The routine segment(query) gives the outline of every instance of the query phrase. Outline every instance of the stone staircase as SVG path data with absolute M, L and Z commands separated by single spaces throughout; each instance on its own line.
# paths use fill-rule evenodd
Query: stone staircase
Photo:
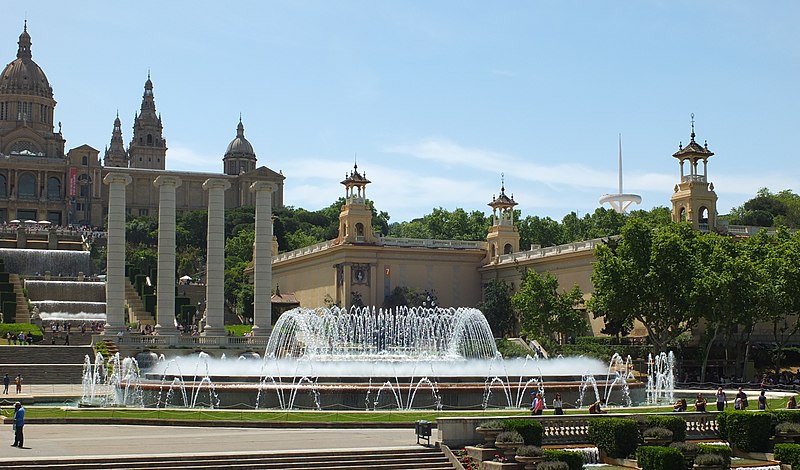
M 0 346 L 0 375 L 7 373 L 13 378 L 18 374 L 22 375 L 24 385 L 37 384 L 81 384 L 83 367 L 85 355 L 94 356 L 91 346 L 12 346 Z
M 14 286 L 14 290 L 16 297 L 16 316 L 15 323 L 30 323 L 30 313 L 28 309 L 28 304 L 23 292 L 22 283 L 18 274 L 9 274 L 9 282 Z
M 125 282 L 125 291 L 124 293 L 125 301 L 128 306 L 128 316 L 130 322 L 137 322 L 141 325 L 155 325 L 155 321 L 151 313 L 146 311 L 140 297 L 133 286 L 130 282 Z
M 62 458 L 19 459 L 12 463 L 0 463 L 0 469 L 28 470 L 63 469 L 125 469 L 129 470 L 194 469 L 278 469 L 282 470 L 303 469 L 338 470 L 358 470 L 362 469 L 393 470 L 413 469 L 424 470 L 455 469 L 440 449 L 428 448 L 401 448 L 396 449 L 338 450 L 303 452 L 250 453 L 237 455 L 225 454 L 185 454 L 148 456 L 81 457 L 78 459 Z

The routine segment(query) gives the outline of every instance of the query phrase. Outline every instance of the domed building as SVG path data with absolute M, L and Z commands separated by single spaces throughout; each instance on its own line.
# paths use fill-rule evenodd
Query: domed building
M 140 110 L 134 118 L 132 137 L 126 150 L 123 138 L 122 122 L 117 114 L 114 122 L 111 140 L 101 163 L 99 150 L 84 144 L 66 152 L 60 121 L 56 131 L 54 113 L 56 105 L 53 89 L 44 71 L 33 59 L 31 47 L 32 41 L 26 22 L 19 37 L 16 58 L 6 65 L 0 76 L 0 224 L 14 220 L 48 221 L 53 225 L 102 225 L 108 209 L 108 189 L 102 179 L 108 172 L 123 171 L 132 176 L 132 182 L 127 188 L 127 212 L 133 215 L 156 215 L 158 211 L 158 191 L 154 190 L 153 181 L 160 175 L 178 176 L 182 182 L 176 193 L 176 210 L 180 212 L 207 208 L 207 196 L 201 185 L 210 177 L 228 179 L 232 186 L 225 192 L 225 207 L 229 209 L 254 204 L 253 195 L 249 190 L 250 183 L 264 180 L 274 183 L 278 189 L 273 196 L 273 205 L 283 206 L 283 175 L 268 168 L 256 166 L 256 155 L 252 145 L 244 136 L 244 126 L 240 117 L 236 135 L 228 146 L 223 158 L 223 173 L 199 173 L 166 170 L 167 148 L 161 114 L 156 111 L 154 85 L 149 75 L 145 83 Z

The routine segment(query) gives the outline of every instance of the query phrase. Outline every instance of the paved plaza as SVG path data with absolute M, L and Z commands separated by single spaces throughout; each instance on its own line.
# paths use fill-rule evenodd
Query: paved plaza
M 392 448 L 416 447 L 414 429 L 326 429 L 226 428 L 155 426 L 121 425 L 74 425 L 32 424 L 25 427 L 25 449 L 10 448 L 13 437 L 9 425 L 6 434 L 8 440 L 0 457 L 0 465 L 27 458 L 101 456 L 198 454 L 211 453 L 245 454 L 252 452 L 325 450 L 333 449 Z

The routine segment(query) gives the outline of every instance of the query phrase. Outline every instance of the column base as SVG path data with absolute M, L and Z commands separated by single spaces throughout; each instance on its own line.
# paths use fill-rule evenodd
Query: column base
M 201 334 L 203 336 L 226 336 L 226 331 L 224 327 L 215 327 L 207 325 Z
M 115 326 L 105 325 L 105 326 L 102 333 L 101 334 L 105 336 L 114 336 L 118 334 L 119 332 L 123 332 L 123 333 L 127 331 L 127 328 L 124 328 Z
M 263 328 L 253 324 L 252 331 L 253 336 L 264 337 L 269 337 L 271 334 L 273 329 L 271 325 Z
M 173 327 L 164 328 L 160 324 L 156 324 L 154 328 L 154 331 L 156 335 L 163 336 L 175 336 L 178 334 L 177 330 Z

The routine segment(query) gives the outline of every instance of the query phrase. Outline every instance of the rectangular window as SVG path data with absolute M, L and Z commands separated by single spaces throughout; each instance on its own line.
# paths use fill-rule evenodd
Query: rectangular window
M 8 120 L 9 106 L 10 103 L 6 102 L 0 102 L 0 120 Z
M 148 216 L 149 214 L 149 210 L 145 208 L 146 209 L 139 209 L 139 216 Z
M 28 102 L 18 102 L 18 113 L 17 121 L 30 121 L 31 117 L 32 103 Z

